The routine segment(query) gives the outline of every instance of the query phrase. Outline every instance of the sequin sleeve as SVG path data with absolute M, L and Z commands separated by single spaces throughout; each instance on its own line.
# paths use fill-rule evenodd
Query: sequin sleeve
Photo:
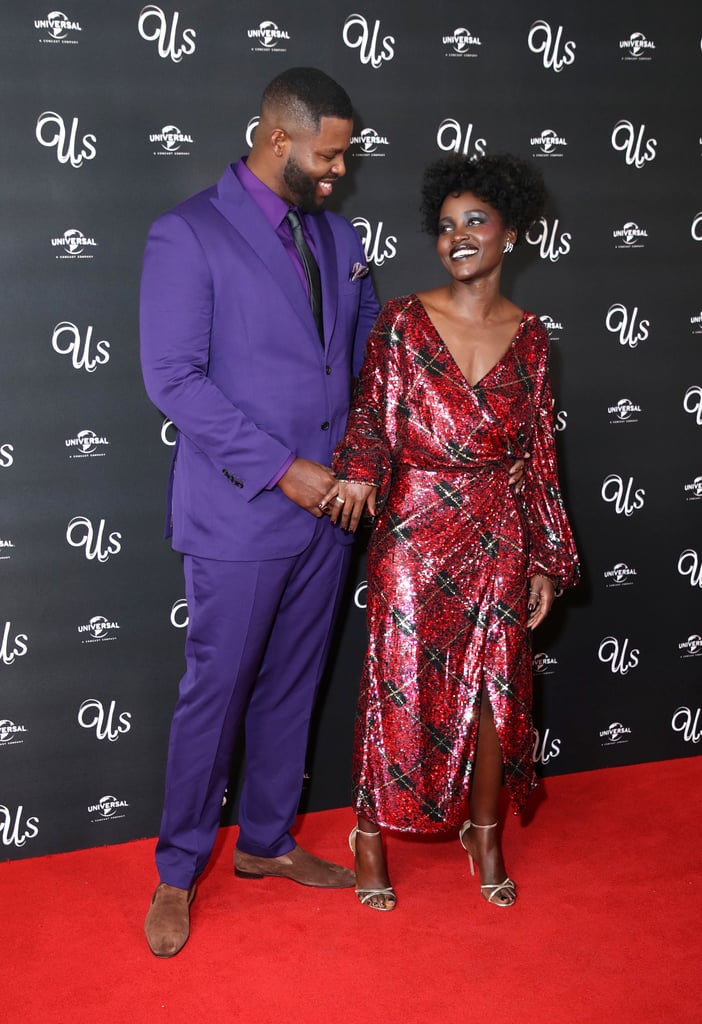
M 378 496 L 381 503 L 389 490 L 392 468 L 392 455 L 395 433 L 393 425 L 393 408 L 400 383 L 397 367 L 399 338 L 398 329 L 397 301 L 393 300 L 382 309 L 368 339 L 365 358 L 354 392 L 345 434 L 335 451 L 332 466 L 338 478 L 372 482 L 378 486 Z
M 529 528 L 529 548 L 528 577 L 539 574 L 549 576 L 559 588 L 563 589 L 576 585 L 580 577 L 579 560 L 559 485 L 557 459 L 554 435 L 553 400 L 548 374 L 548 342 L 543 343 L 541 387 L 536 396 L 536 409 L 530 450 L 532 455 L 526 467 L 525 484 L 522 492 Z

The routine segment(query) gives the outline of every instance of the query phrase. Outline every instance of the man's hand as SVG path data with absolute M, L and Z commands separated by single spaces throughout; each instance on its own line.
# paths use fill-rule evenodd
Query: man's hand
M 524 485 L 524 477 L 526 464 L 525 460 L 530 458 L 530 453 L 526 453 L 523 459 L 518 458 L 509 470 L 509 485 L 514 487 L 516 492 L 520 492 Z
M 323 502 L 324 497 L 336 483 L 334 475 L 330 469 L 317 462 L 297 457 L 278 482 L 277 485 L 290 500 L 316 517 L 320 519 L 323 513 L 320 507 Z

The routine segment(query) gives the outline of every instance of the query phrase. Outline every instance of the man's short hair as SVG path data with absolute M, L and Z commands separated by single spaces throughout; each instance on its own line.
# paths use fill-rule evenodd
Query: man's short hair
M 286 70 L 271 81 L 264 91 L 261 105 L 262 113 L 270 115 L 286 115 L 304 126 L 318 130 L 323 116 L 348 120 L 353 118 L 353 110 L 350 98 L 344 89 L 329 76 L 320 70 L 312 67 L 298 67 Z

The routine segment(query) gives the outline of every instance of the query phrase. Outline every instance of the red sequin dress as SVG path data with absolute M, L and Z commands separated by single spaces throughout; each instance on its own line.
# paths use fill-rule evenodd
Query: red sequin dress
M 559 492 L 553 431 L 552 400 L 547 374 L 548 336 L 538 318 L 526 312 L 509 350 L 477 384 L 470 387 L 415 294 L 386 303 L 370 337 L 345 436 L 335 453 L 334 469 L 341 478 L 378 482 L 383 503 L 369 546 L 367 606 L 369 643 L 362 676 L 354 751 L 354 799 L 356 812 L 385 827 L 426 834 L 456 827 L 464 819 L 475 755 L 482 687 L 489 695 L 503 756 L 506 786 L 517 809 L 522 809 L 535 782 L 531 704 L 532 679 L 530 637 L 526 626 L 528 577 L 541 572 L 565 588 L 578 580 L 577 554 Z M 532 453 L 521 496 L 508 485 L 508 471 L 517 456 Z

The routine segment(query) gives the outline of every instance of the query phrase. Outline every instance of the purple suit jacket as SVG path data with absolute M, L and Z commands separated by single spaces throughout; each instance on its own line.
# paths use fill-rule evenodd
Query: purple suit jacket
M 143 377 L 150 398 L 177 426 L 179 434 L 171 472 L 169 514 L 173 547 L 182 552 L 219 560 L 254 560 L 293 556 L 305 548 L 312 535 L 316 519 L 286 498 L 279 487 L 266 488 L 291 454 L 330 465 L 333 449 L 343 435 L 348 411 L 351 376 L 359 371 L 366 339 L 379 310 L 370 276 L 351 282 L 352 265 L 366 262 L 358 234 L 347 219 L 325 212 L 310 219 L 322 280 L 325 345 L 322 349 L 306 294 L 288 254 L 266 218 L 229 166 L 217 184 L 190 198 L 156 220 L 149 232 L 142 275 L 140 327 Z M 341 544 L 353 539 L 335 529 Z

